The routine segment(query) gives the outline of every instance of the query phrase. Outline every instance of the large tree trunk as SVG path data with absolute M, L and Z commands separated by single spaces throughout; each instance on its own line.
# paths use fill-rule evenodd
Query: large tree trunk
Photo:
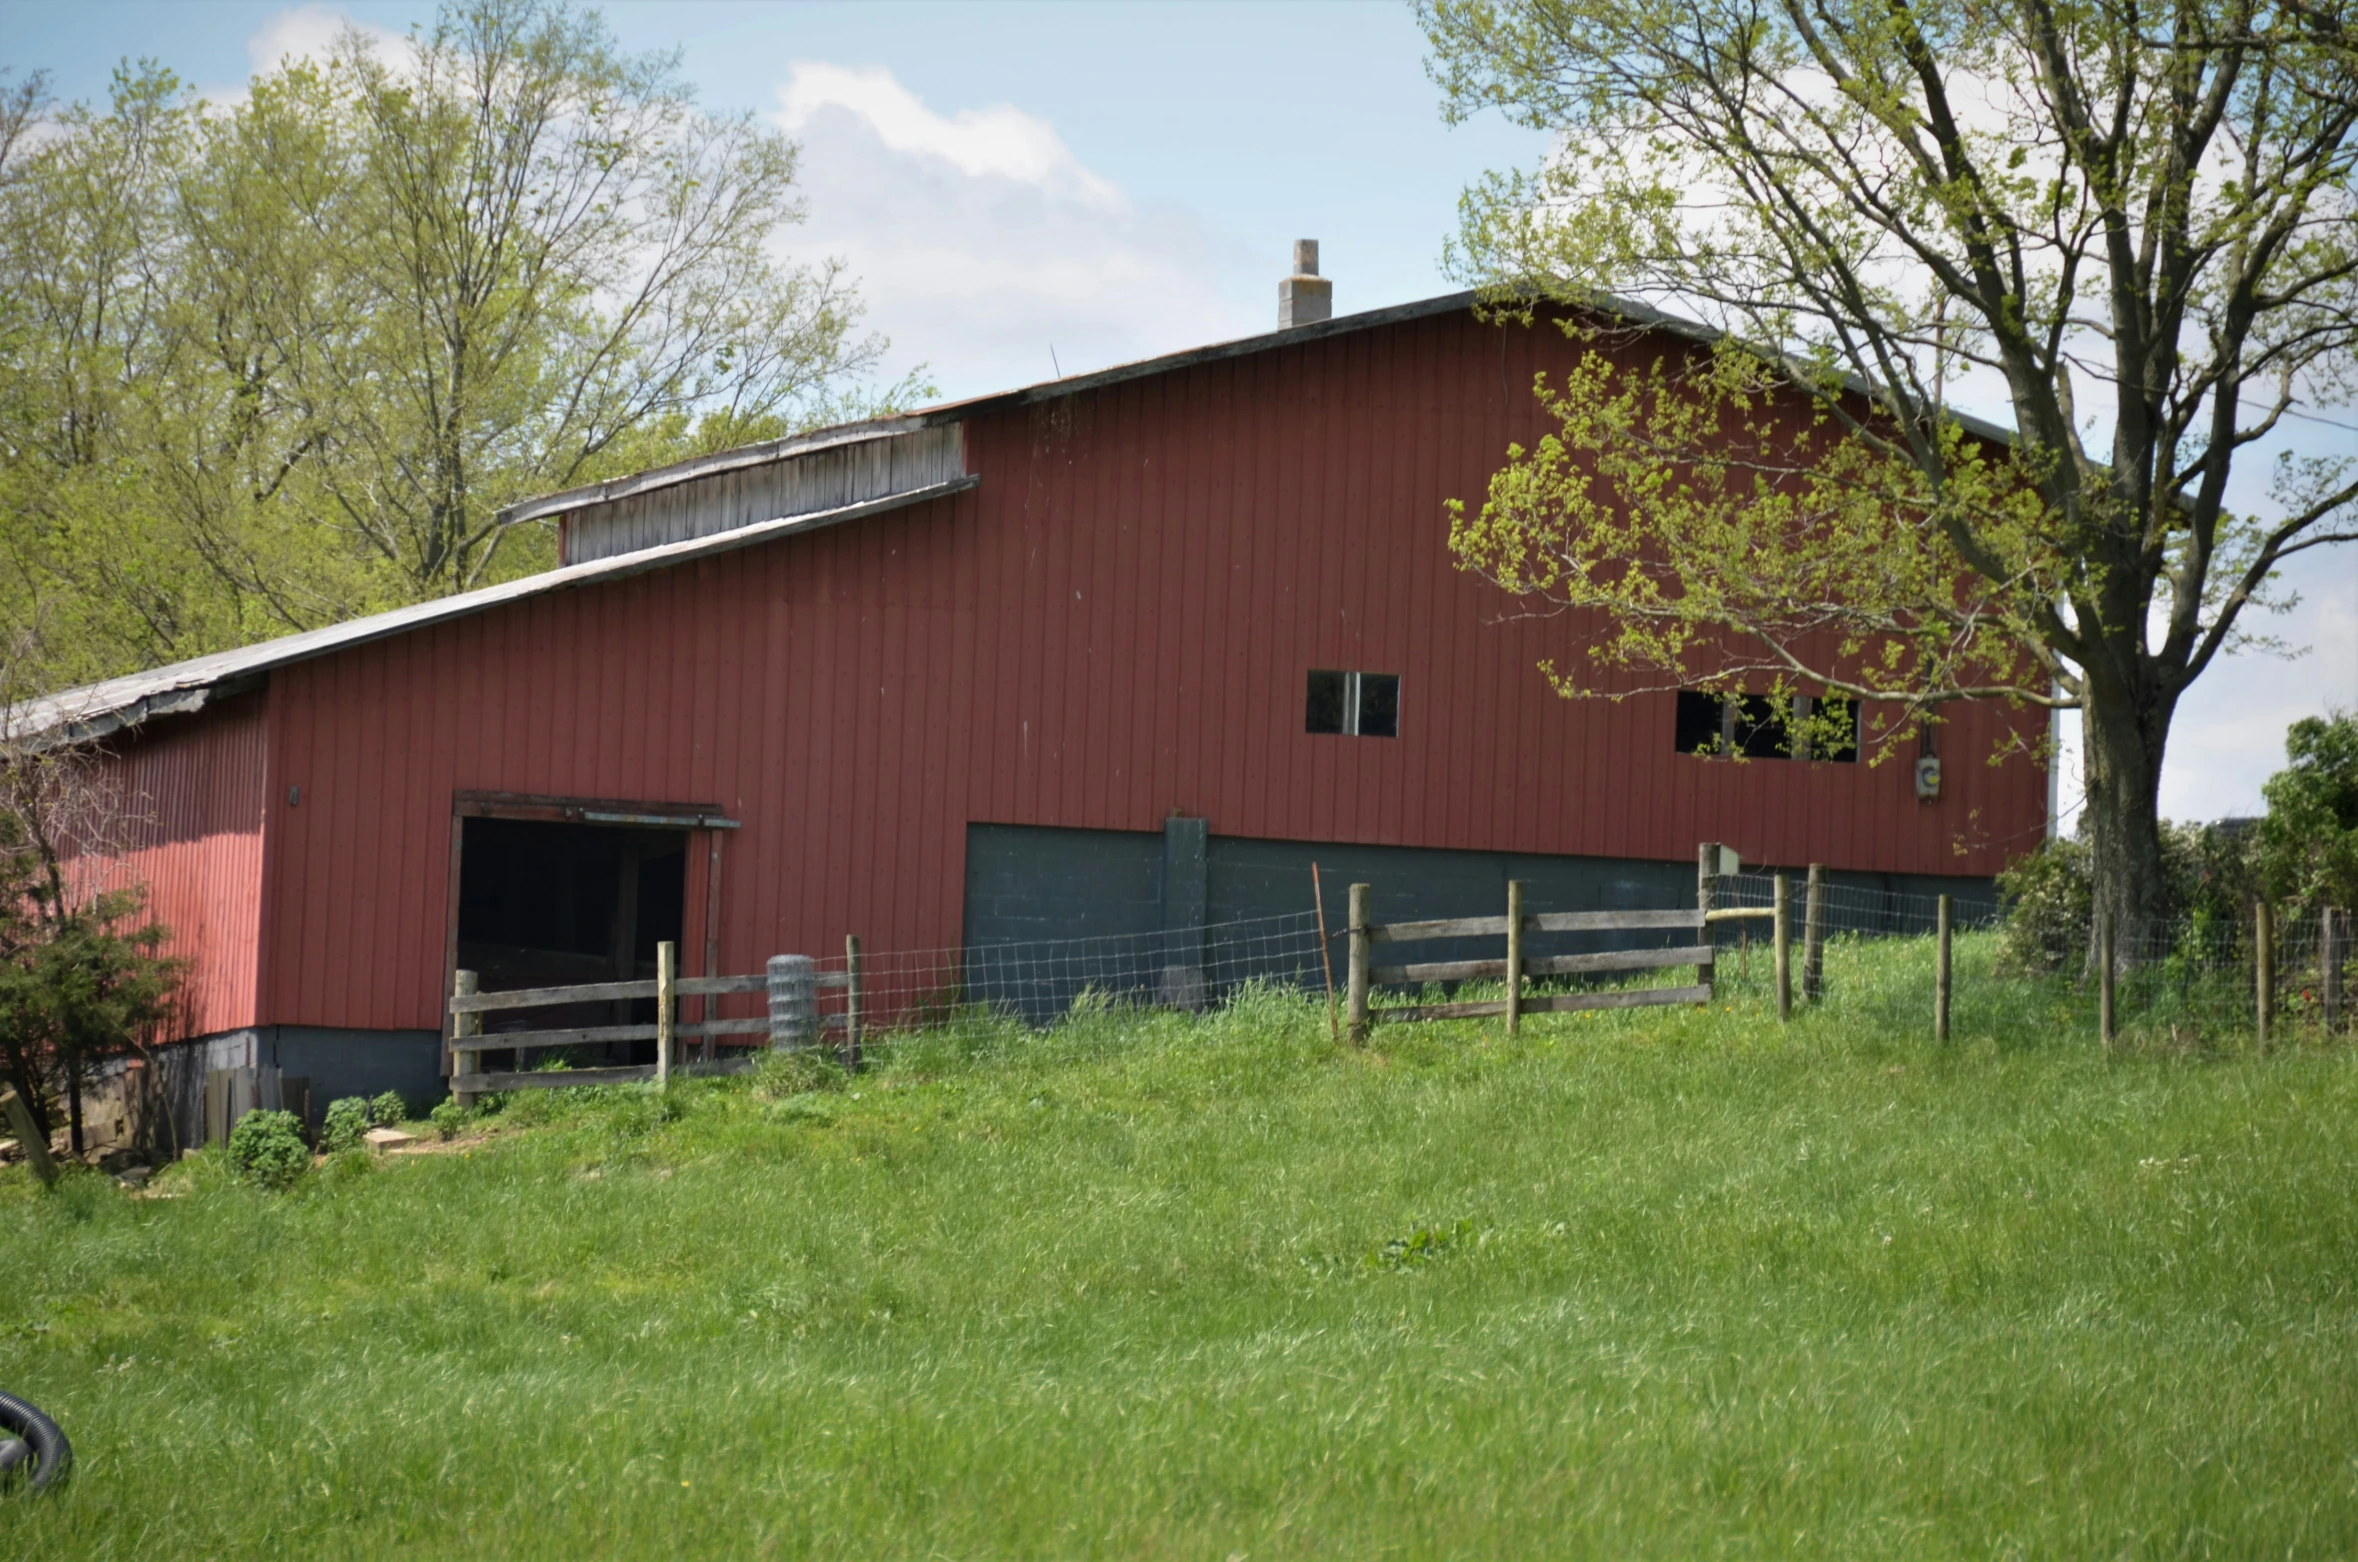
M 2127 701 L 2091 697 L 2083 713 L 2083 758 L 2095 906 L 2115 928 L 2116 959 L 2126 962 L 2148 951 L 2171 912 L 2164 872 L 2158 808 L 2158 787 L 2170 718 L 2167 701 L 2154 700 L 2142 711 Z

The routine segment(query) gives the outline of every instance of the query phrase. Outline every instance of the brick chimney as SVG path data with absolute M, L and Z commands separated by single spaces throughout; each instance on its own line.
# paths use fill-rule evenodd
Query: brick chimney
M 1319 275 L 1318 241 L 1301 238 L 1294 243 L 1294 274 L 1280 282 L 1279 330 L 1328 320 L 1332 313 L 1332 282 Z

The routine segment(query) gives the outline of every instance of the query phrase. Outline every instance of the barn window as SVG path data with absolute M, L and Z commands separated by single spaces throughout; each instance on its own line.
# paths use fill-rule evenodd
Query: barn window
M 1313 670 L 1308 673 L 1305 732 L 1380 737 L 1397 737 L 1399 718 L 1399 675 L 1331 670 Z
M 1678 753 L 1716 755 L 1739 754 L 1749 759 L 1798 758 L 1834 762 L 1855 762 L 1859 755 L 1859 708 L 1855 700 L 1814 701 L 1810 696 L 1794 696 L 1791 701 L 1792 723 L 1780 719 L 1773 698 L 1760 694 L 1727 695 L 1686 689 L 1677 695 L 1675 745 Z M 1831 718 L 1843 733 L 1829 741 L 1823 726 Z

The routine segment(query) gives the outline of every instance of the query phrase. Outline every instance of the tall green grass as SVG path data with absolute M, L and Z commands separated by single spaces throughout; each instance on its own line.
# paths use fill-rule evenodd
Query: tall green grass
M 174 1171 L 170 1199 L 133 1200 L 94 1176 L 42 1195 L 18 1168 L 0 1174 L 0 1385 L 45 1404 L 75 1437 L 82 1471 L 56 1499 L 0 1505 L 10 1556 L 1028 1556 L 2347 1555 L 2358 1551 L 2357 1069 L 2346 1050 L 2102 1055 L 2038 1008 L 1969 1020 L 1936 1052 L 1903 947 L 1835 950 L 1828 1006 L 1781 1030 L 1751 992 L 1704 1009 L 1532 1018 L 1511 1045 L 1494 1023 L 1381 1028 L 1364 1054 L 1330 1046 L 1323 1004 L 1258 993 L 1211 1017 L 1088 1012 L 1045 1036 L 978 1022 L 898 1044 L 858 1079 L 774 1077 L 521 1096 L 471 1153 L 337 1162 L 283 1197 L 231 1185 L 207 1156 Z

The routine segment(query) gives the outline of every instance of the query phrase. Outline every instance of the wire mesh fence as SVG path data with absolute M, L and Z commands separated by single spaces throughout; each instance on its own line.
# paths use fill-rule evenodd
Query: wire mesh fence
M 1248 983 L 1324 988 L 1317 915 L 1307 911 L 1181 930 L 864 954 L 861 961 L 862 1027 L 868 1031 L 922 1029 L 984 1014 L 1044 1027 L 1080 1007 L 1200 1009 L 1218 1006 Z M 821 970 L 842 971 L 846 957 L 821 962 Z M 837 995 L 825 1007 L 839 1011 L 847 998 Z
M 2207 915 L 2123 922 L 2112 937 L 2114 1029 L 2123 1041 L 2195 1046 L 2259 1034 L 2263 982 L 2268 994 L 2268 1038 L 2273 1042 L 2348 1033 L 2352 1019 L 2346 997 L 2352 919 L 2338 908 L 2292 908 L 2269 919 L 2264 977 L 2260 958 L 2261 915 L 2255 906 L 2238 917 Z M 2094 1036 L 2101 1026 L 2102 963 L 2093 918 L 2012 916 L 1993 902 L 1952 904 L 1952 1034 Z M 1821 883 L 1817 919 L 1824 946 L 1821 1001 L 1896 1027 L 1924 1028 L 1934 1005 L 1939 898 Z M 1765 991 L 1773 976 L 1766 960 L 1748 961 L 1749 945 L 1766 940 L 1766 920 L 1721 935 L 1720 982 L 1736 991 Z M 1713 906 L 1773 907 L 1776 875 L 1755 872 L 1712 880 Z M 1810 921 L 1810 893 L 1802 874 L 1788 875 L 1790 923 L 1799 985 Z M 1737 961 L 1725 958 L 1731 938 L 1740 944 Z
M 1310 910 L 1189 929 L 904 951 L 867 951 L 861 961 L 861 1030 L 872 1038 L 977 1023 L 1044 1029 L 1082 1012 L 1216 1010 L 1245 989 L 1275 986 L 1317 996 L 1343 984 L 1347 930 L 1332 923 L 1322 952 L 1318 918 Z M 1816 895 L 1817 982 L 1805 985 L 1812 920 L 1807 880 L 1795 873 L 1787 881 L 1796 1002 L 1900 1034 L 1931 1033 L 1938 973 L 1939 897 L 1827 882 Z M 2088 922 L 2010 916 L 1992 898 L 1951 903 L 1950 1020 L 1953 1039 L 2095 1039 L 2100 1026 L 2100 963 Z M 2115 1031 L 2124 1044 L 2210 1045 L 2255 1035 L 2259 1021 L 2257 920 L 2197 916 L 2124 925 L 2113 942 Z M 2346 980 L 2353 941 L 2348 913 L 2287 913 L 2269 930 L 2270 1039 L 2292 1041 L 2351 1030 Z M 1765 917 L 1714 923 L 1716 989 L 1727 1000 L 1772 1014 L 1775 976 L 1771 920 Z M 1708 901 L 1714 909 L 1772 908 L 1777 876 L 1748 872 L 1711 880 Z M 1433 1000 L 1431 986 L 1378 995 L 1378 1005 Z M 850 999 L 846 988 L 828 987 L 820 1006 L 838 1017 Z M 1530 991 L 1583 985 L 1576 976 L 1531 983 Z M 1485 996 L 1470 984 L 1449 983 L 1440 997 Z M 841 973 L 848 962 L 840 953 L 817 961 L 819 971 Z

